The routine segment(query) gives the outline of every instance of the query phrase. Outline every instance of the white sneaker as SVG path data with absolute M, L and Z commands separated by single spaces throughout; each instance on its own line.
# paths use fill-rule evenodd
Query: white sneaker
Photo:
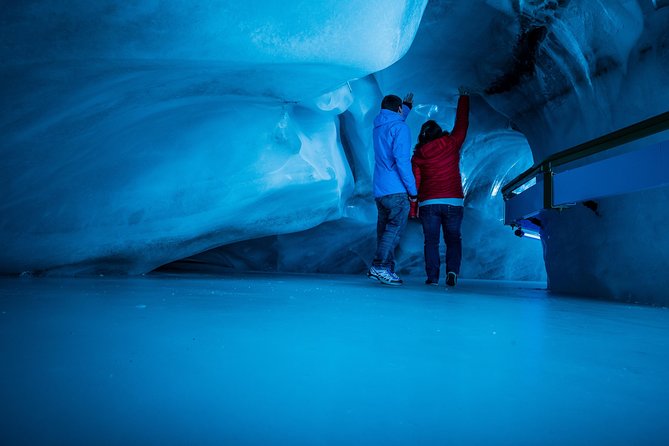
M 372 265 L 369 270 L 367 274 L 368 278 L 373 278 L 378 280 L 382 283 L 395 286 L 403 283 L 401 279 L 393 272 L 386 268 L 381 267 Z

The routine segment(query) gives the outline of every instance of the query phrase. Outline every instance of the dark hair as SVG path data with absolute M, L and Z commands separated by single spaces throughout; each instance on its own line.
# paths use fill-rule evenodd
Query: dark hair
M 388 95 L 383 98 L 381 105 L 381 108 L 397 112 L 399 108 L 402 104 L 402 99 L 395 95 Z
M 443 131 L 437 122 L 433 120 L 427 120 L 421 127 L 420 133 L 418 137 L 418 143 L 415 147 L 415 150 L 432 141 L 448 133 Z

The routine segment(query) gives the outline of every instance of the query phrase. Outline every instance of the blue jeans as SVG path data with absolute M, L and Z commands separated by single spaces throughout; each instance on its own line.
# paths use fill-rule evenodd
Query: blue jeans
M 446 247 L 446 272 L 453 272 L 459 275 L 462 255 L 461 230 L 461 225 L 463 217 L 463 206 L 455 206 L 442 204 L 420 206 L 419 211 L 420 219 L 422 223 L 424 235 L 424 245 L 425 267 L 428 281 L 438 282 L 440 270 L 440 255 L 439 251 L 440 235 L 440 229 L 442 229 Z
M 393 271 L 395 267 L 394 253 L 395 249 L 399 243 L 401 236 L 407 224 L 410 202 L 406 193 L 392 194 L 381 197 L 375 199 L 378 211 L 377 226 L 377 247 L 373 263 L 373 265 L 385 267 Z

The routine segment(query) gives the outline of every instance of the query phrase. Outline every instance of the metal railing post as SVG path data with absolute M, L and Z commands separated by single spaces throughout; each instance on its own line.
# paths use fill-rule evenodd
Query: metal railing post
M 553 194 L 554 188 L 552 167 L 550 162 L 542 164 L 541 168 L 543 180 L 543 209 L 553 209 Z

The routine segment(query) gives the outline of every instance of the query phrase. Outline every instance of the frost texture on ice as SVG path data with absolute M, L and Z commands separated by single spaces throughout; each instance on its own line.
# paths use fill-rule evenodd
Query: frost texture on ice
M 269 235 L 301 231 L 342 216 L 344 203 L 355 187 L 339 133 L 339 115 L 354 102 L 348 81 L 391 65 L 409 49 L 426 1 L 391 4 L 384 2 L 254 2 L 250 4 L 216 1 L 185 5 L 180 2 L 143 2 L 120 5 L 113 1 L 60 3 L 48 1 L 9 5 L 2 11 L 2 99 L 2 195 L 0 233 L 3 250 L 0 260 L 1 272 L 46 271 L 68 274 L 100 272 L 143 273 L 169 262 L 225 244 Z M 348 145 L 350 157 L 366 159 L 352 152 L 359 148 Z

